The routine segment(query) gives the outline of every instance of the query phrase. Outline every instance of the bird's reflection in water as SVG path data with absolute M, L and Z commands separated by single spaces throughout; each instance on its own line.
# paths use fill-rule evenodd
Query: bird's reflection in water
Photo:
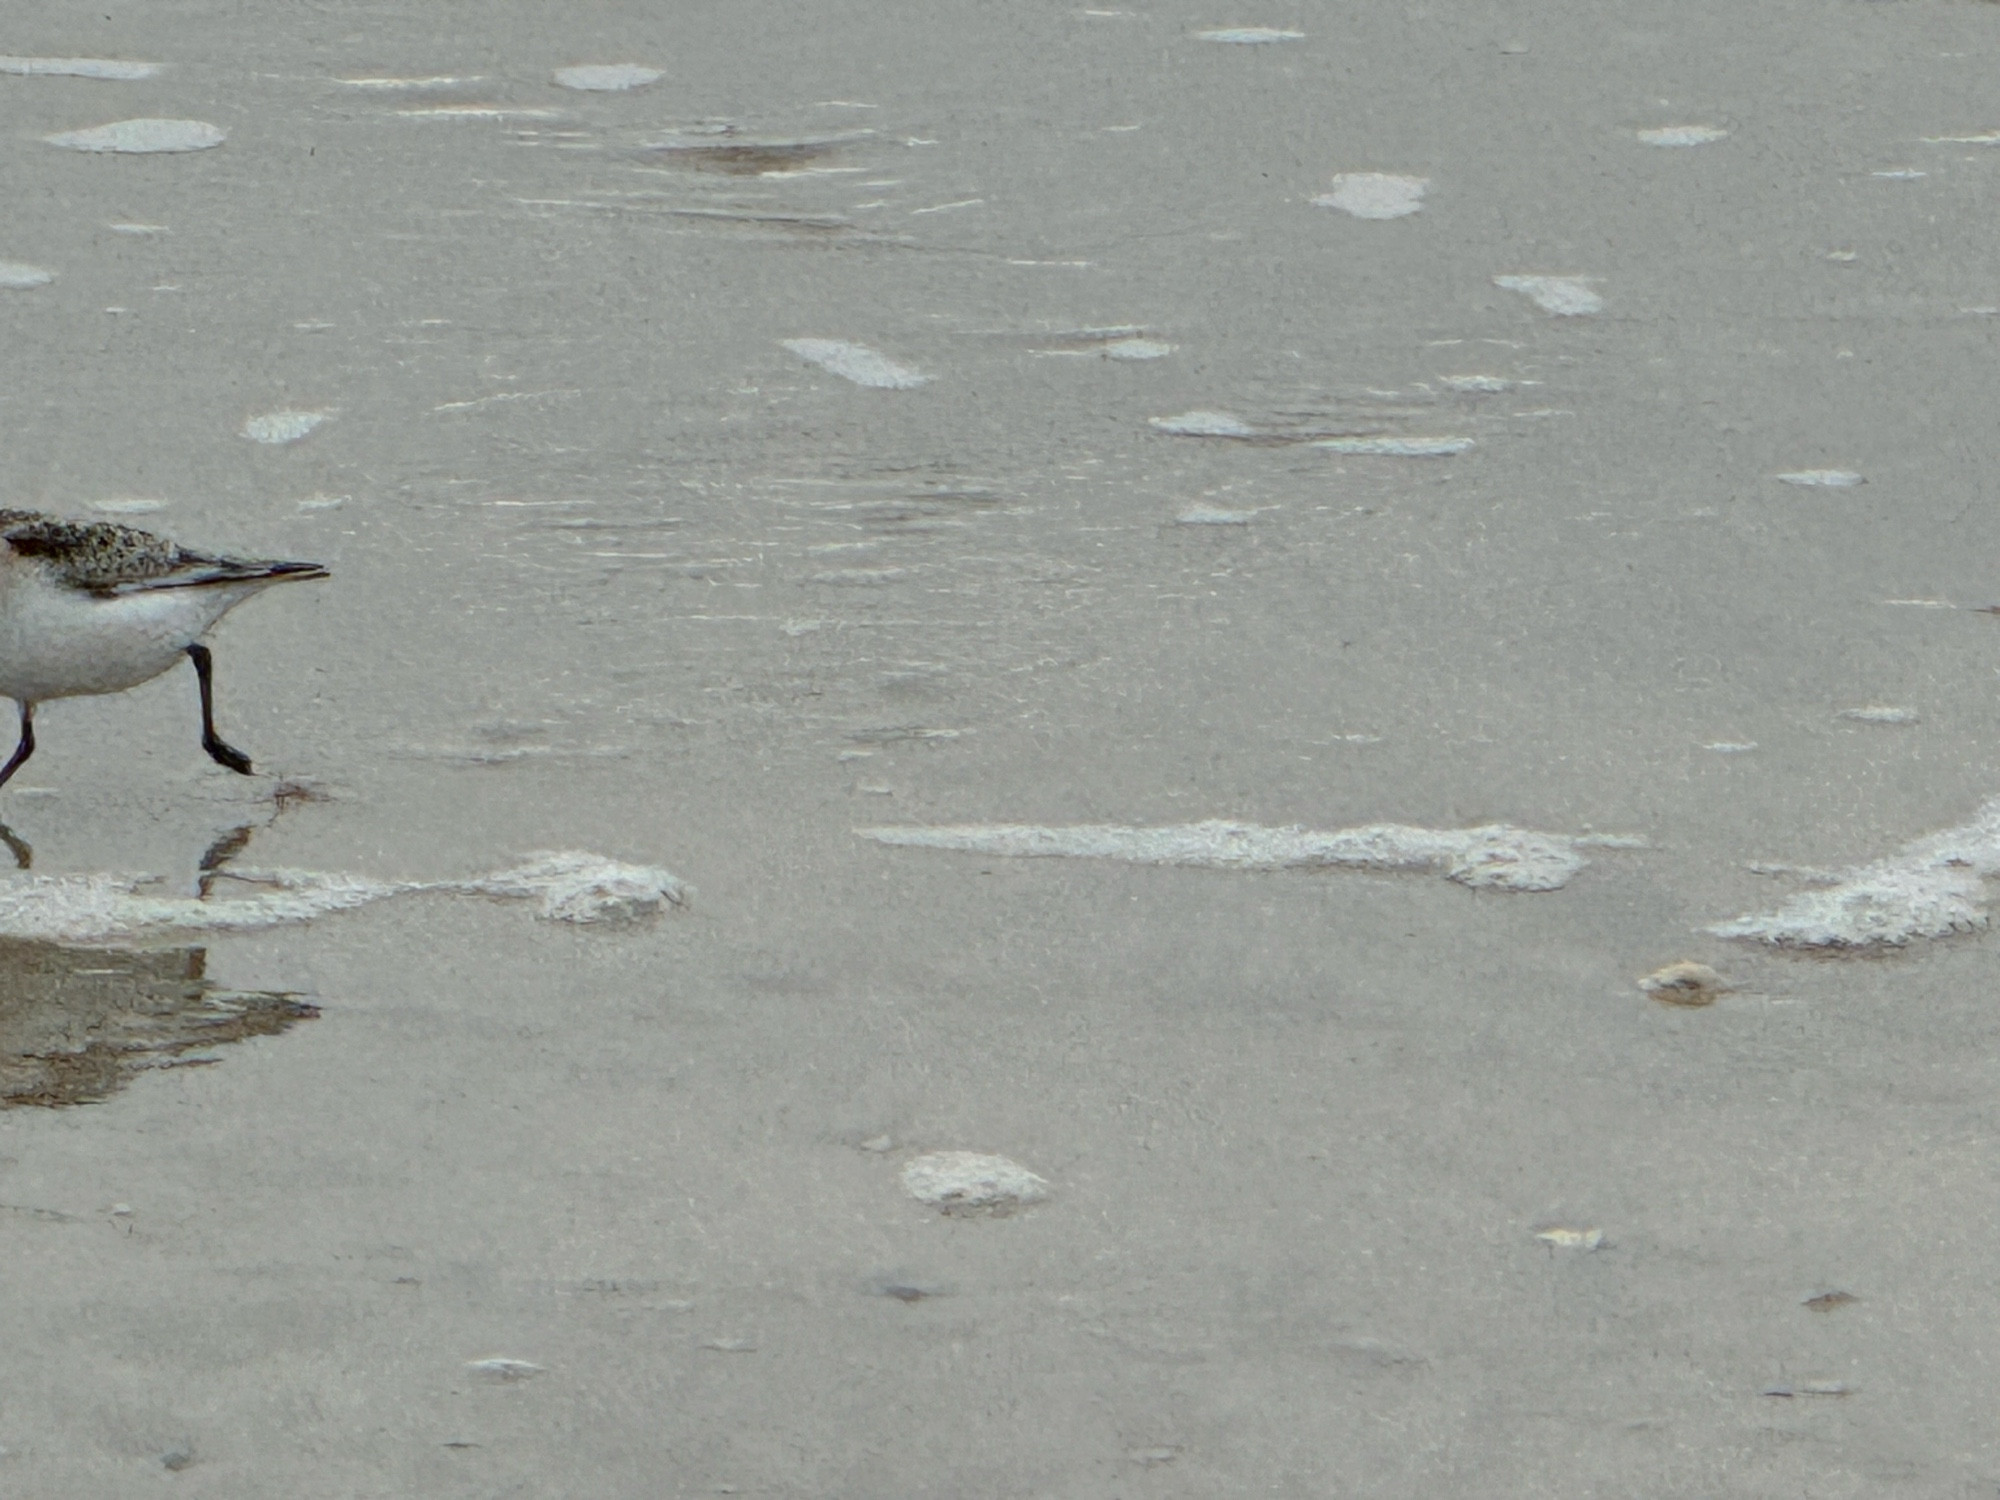
M 197 947 L 144 950 L 73 948 L 46 942 L 0 939 L 0 1107 L 55 1106 L 102 1101 L 136 1073 L 162 1067 L 199 1065 L 217 1061 L 208 1049 L 253 1036 L 272 1035 L 319 1014 L 316 1007 L 289 993 L 223 990 L 205 977 L 206 949 Z
M 271 1035 L 318 1015 L 317 1007 L 287 992 L 225 990 L 207 979 L 205 947 L 135 948 L 71 947 L 47 941 L 0 937 L 0 1108 L 69 1105 L 103 1100 L 139 1071 L 219 1062 L 210 1049 L 249 1037 Z M 231 859 L 246 847 L 258 824 L 233 829 L 216 839 L 200 859 L 198 885 L 203 897 Z M 0 840 L 22 871 L 31 867 L 32 848 L 13 831 L 0 824 Z

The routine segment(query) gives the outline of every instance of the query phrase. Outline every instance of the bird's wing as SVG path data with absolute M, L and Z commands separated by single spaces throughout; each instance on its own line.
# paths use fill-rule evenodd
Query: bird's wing
M 194 588 L 264 580 L 292 580 L 305 581 L 329 577 L 327 568 L 317 563 L 298 561 L 243 560 L 181 552 L 183 565 L 170 573 L 125 579 L 108 585 L 90 586 L 101 592 L 123 594 L 165 589 Z
M 16 554 L 39 558 L 62 584 L 97 594 L 118 594 L 165 588 L 197 587 L 265 578 L 324 576 L 324 569 L 312 563 L 241 560 L 190 551 L 152 533 L 112 523 L 70 521 L 31 512 L 0 511 L 0 537 Z

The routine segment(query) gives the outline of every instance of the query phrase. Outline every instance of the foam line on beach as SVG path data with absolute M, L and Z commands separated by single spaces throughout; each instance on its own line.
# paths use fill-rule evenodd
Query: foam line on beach
M 1863 951 L 1905 947 L 1915 941 L 1983 930 L 1989 923 L 1987 880 L 2000 874 L 2000 797 L 1987 801 L 1967 823 L 1914 840 L 1894 855 L 1840 872 L 1831 886 L 1796 893 L 1771 912 L 1746 914 L 1706 929 L 1717 936 L 1754 941 L 1775 947 L 1828 951 Z
M 1192 824 L 1153 826 L 1094 825 L 1046 826 L 1003 824 L 868 827 L 855 830 L 859 836 L 887 845 L 957 851 L 1004 857 L 1051 857 L 1107 859 L 1139 864 L 1251 871 L 1333 868 L 1434 873 L 1471 887 L 1546 892 L 1562 888 L 1586 865 L 1583 846 L 1632 846 L 1632 840 L 1568 837 L 1498 824 L 1444 831 L 1400 824 L 1379 824 L 1329 831 L 1210 820 Z
M 541 917 L 577 924 L 599 924 L 637 918 L 689 902 L 691 889 L 665 869 L 627 864 L 582 851 L 536 854 L 518 865 L 465 880 L 393 881 L 348 873 L 296 870 L 228 871 L 225 898 L 213 899 L 156 894 L 159 883 L 151 876 L 108 873 L 0 876 L 0 937 L 72 943 L 109 942 L 177 933 L 253 931 L 300 923 L 404 895 L 444 893 L 536 902 Z

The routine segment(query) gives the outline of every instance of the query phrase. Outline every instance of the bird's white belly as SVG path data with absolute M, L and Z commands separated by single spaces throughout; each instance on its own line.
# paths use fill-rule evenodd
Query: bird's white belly
M 141 684 L 175 666 L 185 650 L 235 601 L 229 589 L 161 589 L 103 598 L 37 582 L 0 593 L 0 696 L 26 701 L 115 692 Z

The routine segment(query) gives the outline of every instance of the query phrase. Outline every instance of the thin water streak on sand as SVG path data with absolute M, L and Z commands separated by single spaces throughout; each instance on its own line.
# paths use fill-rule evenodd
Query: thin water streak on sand
M 161 64 L 97 58 L 0 56 L 0 74 L 20 76 L 67 76 L 109 81 L 138 81 L 152 78 L 162 71 Z
M 877 389 L 912 389 L 928 383 L 930 377 L 915 369 L 898 363 L 871 348 L 844 340 L 800 338 L 782 341 L 782 347 L 802 359 L 854 384 Z

